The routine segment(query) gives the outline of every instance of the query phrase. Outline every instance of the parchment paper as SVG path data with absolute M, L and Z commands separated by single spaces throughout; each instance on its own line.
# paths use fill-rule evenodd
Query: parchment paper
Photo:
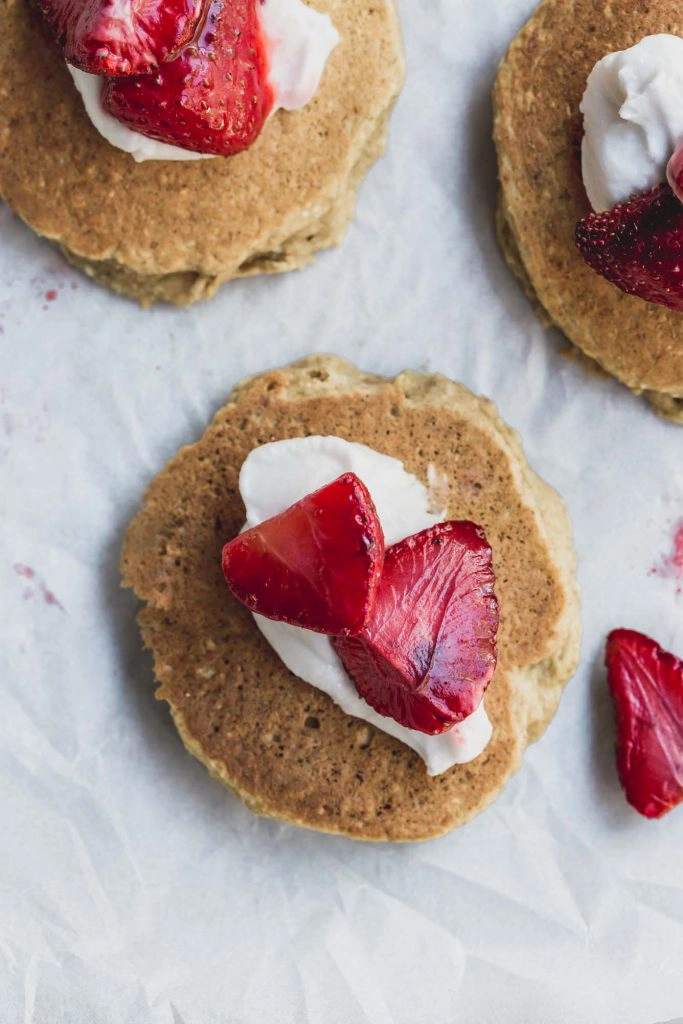
M 0 1020 L 5 1024 L 384 1024 L 644 1024 L 683 1019 L 683 808 L 657 824 L 640 819 L 624 802 L 614 771 L 612 714 L 601 665 L 604 635 L 614 626 L 637 627 L 683 655 L 683 597 L 670 556 L 673 529 L 683 518 L 683 429 L 665 423 L 619 385 L 567 358 L 560 334 L 544 332 L 500 256 L 494 234 L 495 168 L 489 94 L 498 58 L 533 7 L 531 0 L 406 0 L 402 5 L 410 77 L 393 122 L 389 155 L 369 174 L 347 242 L 304 272 L 230 285 L 213 301 L 184 312 L 162 309 L 144 313 L 87 281 L 0 207 L 0 611 Z M 406 367 L 446 373 L 496 400 L 504 417 L 522 433 L 531 464 L 565 495 L 574 522 L 585 627 L 582 665 L 544 739 L 528 752 L 522 771 L 487 814 L 445 839 L 412 847 L 360 845 L 256 819 L 184 752 L 164 706 L 154 702 L 151 659 L 141 651 L 133 596 L 120 590 L 117 563 L 123 531 L 151 478 L 182 443 L 195 440 L 238 379 L 315 351 L 336 351 L 372 371 L 395 373 Z

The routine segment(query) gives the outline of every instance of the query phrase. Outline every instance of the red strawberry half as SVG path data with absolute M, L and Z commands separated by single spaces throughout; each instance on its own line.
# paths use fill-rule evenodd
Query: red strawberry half
M 617 205 L 610 211 L 601 214 L 591 213 L 577 224 L 576 243 L 588 265 L 624 292 L 678 311 L 683 311 L 683 206 L 668 184 L 662 184 L 651 190 L 635 196 L 627 203 Z
M 147 74 L 174 56 L 192 37 L 200 19 L 203 7 L 202 0 L 39 0 L 42 10 L 61 44 L 67 61 L 89 73 L 104 75 L 130 75 Z
M 360 695 L 378 712 L 406 726 L 431 735 L 444 732 L 476 710 L 495 669 L 498 605 L 495 597 L 491 550 L 481 528 L 470 522 L 446 522 L 414 535 L 387 550 L 371 619 L 360 637 L 335 639 L 334 644 Z
M 176 59 L 162 65 L 155 75 L 108 79 L 102 96 L 105 108 L 120 121 L 145 136 L 189 150 L 214 155 L 232 155 L 249 147 L 257 138 L 273 106 L 274 93 L 267 79 L 267 57 L 256 6 L 259 0 L 212 0 L 204 23 L 198 35 Z
M 223 572 L 233 594 L 252 611 L 267 617 L 326 634 L 352 635 L 362 631 L 369 617 L 384 559 L 384 538 L 374 505 L 365 485 L 352 473 L 348 473 L 301 500 L 280 514 L 245 532 L 224 546 L 222 560 Z
M 609 634 L 606 650 L 606 663 L 610 690 L 615 703 L 617 720 L 617 766 L 619 777 L 629 803 L 640 813 L 649 818 L 659 818 L 683 801 L 683 662 L 660 647 L 655 641 L 635 631 L 620 629 Z

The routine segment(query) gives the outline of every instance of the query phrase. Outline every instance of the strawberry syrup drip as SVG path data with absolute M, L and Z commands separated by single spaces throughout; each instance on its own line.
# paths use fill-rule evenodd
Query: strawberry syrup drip
M 50 590 L 32 567 L 21 563 L 15 563 L 13 567 L 16 574 L 22 578 L 31 581 L 32 586 L 27 586 L 23 592 L 23 599 L 28 600 L 36 596 L 33 586 L 37 586 L 39 595 L 45 604 L 57 607 L 60 611 L 65 611 L 64 607 L 54 593 Z
M 673 529 L 671 550 L 662 556 L 659 563 L 650 569 L 650 575 L 654 575 L 677 582 L 676 592 L 679 596 L 683 594 L 683 519 Z

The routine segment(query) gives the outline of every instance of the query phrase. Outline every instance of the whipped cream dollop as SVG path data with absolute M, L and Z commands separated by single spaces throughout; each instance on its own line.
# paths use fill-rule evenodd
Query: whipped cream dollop
M 318 89 L 327 60 L 339 41 L 339 36 L 329 16 L 320 13 L 299 0 L 260 0 L 256 6 L 264 37 L 269 64 L 268 80 L 274 91 L 274 103 L 270 116 L 280 109 L 298 110 L 311 101 Z M 130 154 L 138 162 L 149 160 L 190 160 L 214 158 L 214 154 L 202 154 L 149 138 L 131 129 L 105 110 L 102 101 L 104 82 L 101 76 L 88 74 L 67 64 L 76 87 L 81 95 L 87 115 L 99 133 L 112 145 Z
M 103 77 L 86 73 L 68 64 L 66 65 L 82 98 L 86 113 L 95 128 L 111 145 L 130 154 L 138 162 L 149 160 L 192 160 L 212 158 L 214 154 L 202 154 L 149 138 L 129 128 L 108 112 L 103 106 L 102 95 L 104 84 Z
M 590 203 L 596 212 L 603 212 L 639 193 L 666 181 L 667 165 L 683 135 L 683 38 L 666 34 L 647 36 L 630 49 L 609 54 L 597 63 L 590 74 L 581 105 L 585 131 L 582 147 L 583 180 Z
M 367 487 L 374 502 L 383 530 L 387 547 L 444 520 L 446 514 L 434 508 L 427 490 L 399 461 L 363 445 L 332 437 L 313 436 L 269 443 L 252 451 L 243 464 L 240 475 L 240 492 L 246 508 L 246 527 L 253 527 L 278 514 L 297 501 L 347 472 L 354 472 Z M 482 703 L 473 714 L 445 733 L 433 736 L 409 729 L 375 711 L 358 694 L 328 636 L 254 615 L 257 626 L 291 672 L 326 693 L 349 715 L 361 719 L 400 740 L 417 752 L 424 761 L 431 776 L 439 775 L 455 764 L 466 763 L 480 755 L 492 736 L 492 727 Z

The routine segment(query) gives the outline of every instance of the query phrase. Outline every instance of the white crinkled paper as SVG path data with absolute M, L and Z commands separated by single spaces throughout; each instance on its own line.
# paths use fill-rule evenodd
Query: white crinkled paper
M 683 808 L 658 823 L 641 820 L 623 801 L 614 772 L 612 714 L 600 662 L 603 637 L 615 625 L 635 626 L 683 654 L 683 598 L 670 561 L 673 528 L 683 517 L 683 429 L 664 422 L 617 384 L 564 357 L 561 336 L 545 333 L 502 261 L 494 236 L 495 172 L 489 97 L 497 60 L 532 8 L 531 1 L 419 0 L 402 4 L 410 77 L 394 116 L 389 156 L 369 174 L 346 244 L 304 272 L 232 284 L 211 302 L 186 311 L 160 309 L 145 313 L 90 283 L 0 206 L 0 852 L 0 1021 L 12 1024 L 653 1024 L 683 1019 Z M 585 627 L 582 665 L 545 737 L 526 756 L 523 770 L 489 811 L 459 833 L 418 846 L 361 845 L 256 819 L 184 752 L 165 707 L 154 700 L 150 657 L 140 651 L 135 598 L 119 589 L 117 561 L 124 530 L 148 483 L 180 445 L 197 438 L 238 379 L 315 351 L 337 351 L 371 371 L 394 373 L 407 366 L 445 373 L 496 399 L 505 418 L 522 433 L 530 461 L 568 500 L 575 528 Z

